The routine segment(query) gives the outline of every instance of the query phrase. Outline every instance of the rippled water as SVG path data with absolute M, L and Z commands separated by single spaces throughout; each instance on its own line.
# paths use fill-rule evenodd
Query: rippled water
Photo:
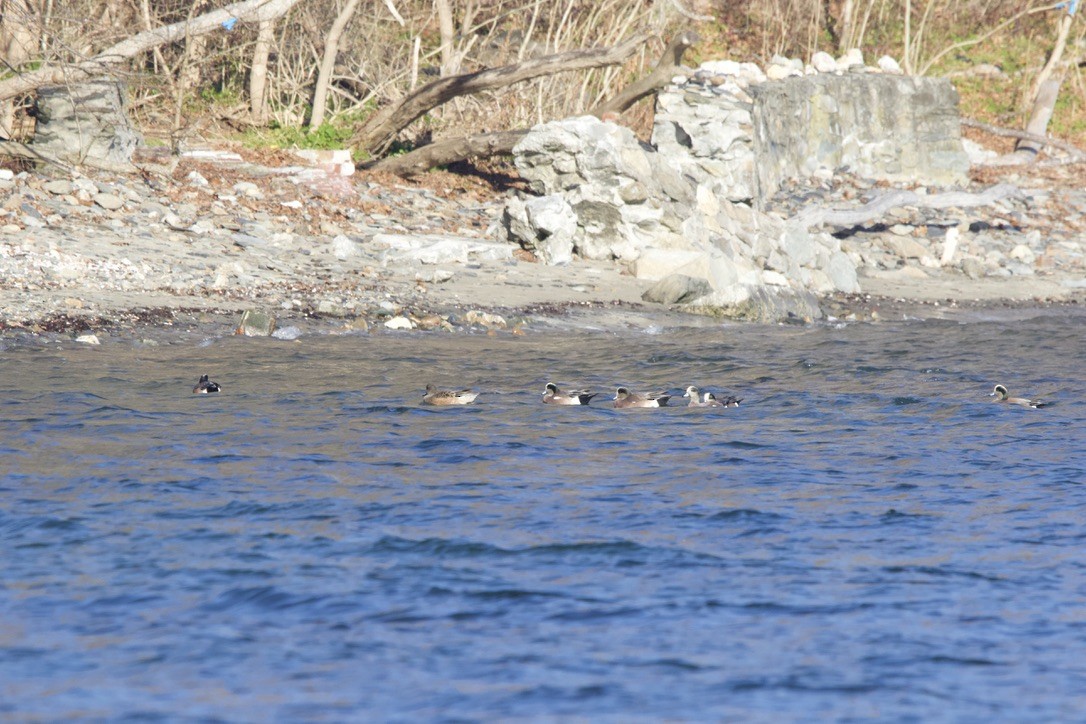
M 1086 316 L 1065 313 L 1015 321 L 929 322 L 807 328 L 747 326 L 513 336 L 308 336 L 300 342 L 227 338 L 142 347 L 119 342 L 95 348 L 65 344 L 0 346 L 0 716 L 15 718 L 218 718 L 231 721 L 545 718 L 806 720 L 825 718 L 1077 720 L 1086 710 L 1086 407 Z M 549 379 L 565 385 L 680 390 L 688 384 L 746 398 L 738 410 L 612 410 L 603 395 L 589 408 L 544 408 L 538 397 Z M 430 410 L 416 404 L 430 381 L 484 390 L 476 406 Z M 1017 392 L 1059 401 L 1043 411 L 992 404 L 986 394 L 998 380 Z M 225 386 L 219 396 L 191 396 L 188 391 L 203 371 Z

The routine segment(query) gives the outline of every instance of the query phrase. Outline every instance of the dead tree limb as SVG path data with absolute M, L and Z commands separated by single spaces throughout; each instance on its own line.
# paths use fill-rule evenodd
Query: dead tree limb
M 685 31 L 672 40 L 649 74 L 629 85 L 611 99 L 601 104 L 590 112 L 600 118 L 607 113 L 621 113 L 643 98 L 652 94 L 668 84 L 676 74 L 682 70 L 682 57 L 687 49 L 701 40 L 695 31 Z
M 956 207 L 965 208 L 988 205 L 1019 192 L 1018 187 L 1011 184 L 997 184 L 979 193 L 953 191 L 925 196 L 921 196 L 910 190 L 901 189 L 888 192 L 857 208 L 831 209 L 817 206 L 803 209 L 788 221 L 805 229 L 825 224 L 842 228 L 850 228 L 882 216 L 891 209 L 902 206 L 912 206 L 922 208 L 943 208 Z
M 963 118 L 959 121 L 962 126 L 975 128 L 994 135 L 1031 141 L 1041 147 L 1048 147 L 1057 149 L 1066 153 L 1075 161 L 1086 161 L 1086 152 L 1074 145 L 1067 142 L 1020 130 L 995 126 L 971 119 Z
M 373 164 L 372 169 L 407 176 L 422 173 L 436 166 L 444 165 L 474 157 L 488 157 L 511 154 L 514 146 L 527 134 L 527 130 L 506 131 L 480 134 L 432 143 L 403 155 L 383 159 Z M 590 114 L 600 117 L 607 113 L 621 113 L 639 100 L 655 92 L 668 83 L 675 74 L 681 70 L 681 59 L 686 50 L 700 39 L 692 30 L 682 33 L 670 43 L 650 74 L 630 85 L 613 98 L 594 109 Z
M 519 63 L 436 80 L 415 91 L 398 103 L 378 111 L 353 137 L 350 144 L 353 148 L 366 150 L 372 157 L 378 157 L 386 153 L 398 133 L 430 110 L 460 96 L 503 87 L 542 76 L 563 72 L 589 69 L 622 63 L 634 54 L 648 38 L 639 34 L 609 48 L 583 49 L 532 59 Z
M 125 39 L 87 60 L 61 66 L 47 66 L 20 74 L 0 82 L 0 100 L 14 98 L 32 91 L 42 86 L 76 81 L 108 73 L 120 63 L 157 47 L 186 38 L 206 34 L 221 28 L 232 19 L 244 22 L 258 22 L 275 19 L 285 14 L 301 0 L 245 0 L 194 18 L 143 32 Z

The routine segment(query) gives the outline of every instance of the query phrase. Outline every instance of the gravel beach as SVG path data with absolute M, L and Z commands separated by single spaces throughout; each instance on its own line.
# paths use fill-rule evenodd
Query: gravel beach
M 119 330 L 207 323 L 236 325 L 247 310 L 275 319 L 276 329 L 308 325 L 381 333 L 407 329 L 478 329 L 521 331 L 536 323 L 574 317 L 606 325 L 673 319 L 670 309 L 640 300 L 647 285 L 616 263 L 577 260 L 564 266 L 547 266 L 497 237 L 496 230 L 506 194 L 517 192 L 515 179 L 497 187 L 478 178 L 437 171 L 419 182 L 296 165 L 287 157 L 242 159 L 237 153 L 209 152 L 199 158 L 186 158 L 168 175 L 78 177 L 6 172 L 0 178 L 0 334 L 109 333 Z M 1086 195 L 1079 166 L 1001 172 L 998 180 L 1017 184 L 1022 192 L 991 207 L 960 210 L 895 209 L 890 217 L 861 228 L 835 231 L 858 264 L 862 293 L 825 299 L 825 313 L 834 318 L 862 320 L 949 315 L 960 309 L 1070 305 L 1086 302 Z M 844 177 L 784 189 L 767 208 L 786 216 L 804 204 L 846 205 L 875 190 L 875 185 Z M 683 323 L 711 322 L 682 315 Z M 977 184 L 997 181 L 991 172 Z

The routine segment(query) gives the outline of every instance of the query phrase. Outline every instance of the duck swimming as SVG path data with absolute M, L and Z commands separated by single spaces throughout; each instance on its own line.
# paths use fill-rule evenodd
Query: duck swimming
M 1003 384 L 996 384 L 989 396 L 995 397 L 994 402 L 1002 402 L 1030 408 L 1041 408 L 1046 406 L 1046 403 L 1038 400 L 1031 400 L 1026 398 L 1014 397 L 1009 396 L 1008 390 Z
M 221 389 L 220 385 L 209 380 L 209 376 L 205 374 L 200 377 L 198 382 L 192 390 L 194 394 L 201 394 L 218 393 Z
M 640 394 L 632 393 L 625 387 L 618 387 L 614 399 L 613 407 L 618 408 L 638 408 L 661 407 L 666 406 L 670 396 L 660 393 L 656 393 Z
M 469 389 L 465 389 L 456 391 L 446 390 L 440 390 L 431 384 L 427 384 L 425 392 L 422 399 L 423 404 L 443 406 L 454 405 L 464 405 L 469 404 L 474 401 L 479 394 Z
M 701 395 L 699 389 L 694 386 L 688 386 L 685 391 L 684 398 L 689 398 L 688 407 L 699 407 L 706 406 L 704 402 L 701 401 Z
M 690 386 L 686 388 L 685 397 L 691 399 L 687 406 L 694 407 L 738 407 L 742 399 L 732 396 L 727 396 L 722 398 L 718 398 L 711 392 L 705 392 L 703 397 L 697 387 Z
M 703 406 L 720 407 L 738 407 L 743 399 L 733 396 L 726 396 L 722 398 L 718 398 L 711 392 L 705 392 Z
M 559 405 L 588 405 L 590 400 L 597 394 L 588 390 L 576 390 L 563 392 L 553 383 L 547 383 L 542 399 L 543 403 Z

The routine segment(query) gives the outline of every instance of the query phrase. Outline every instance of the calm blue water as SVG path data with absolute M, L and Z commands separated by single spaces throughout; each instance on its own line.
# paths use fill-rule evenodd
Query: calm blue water
M 163 346 L 0 343 L 0 718 L 283 721 L 535 719 L 944 720 L 1082 720 L 1086 713 L 1086 315 L 1065 313 L 1015 321 L 923 322 L 808 328 L 748 326 L 515 336 L 309 336 L 299 342 L 182 336 Z M 688 384 L 747 399 L 738 410 L 612 410 L 602 394 L 591 408 L 544 408 L 538 397 L 549 379 L 565 386 L 680 390 Z M 430 410 L 416 404 L 427 381 L 484 390 L 475 406 Z M 1040 411 L 992 404 L 987 396 L 994 382 L 1059 403 Z M 188 390 L 205 371 L 226 388 L 219 396 L 191 396 Z

